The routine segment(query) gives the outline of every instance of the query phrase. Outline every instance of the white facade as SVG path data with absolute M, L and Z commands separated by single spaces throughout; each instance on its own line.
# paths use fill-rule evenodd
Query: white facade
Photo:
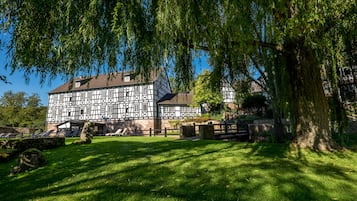
M 235 101 L 235 97 L 236 93 L 232 86 L 226 81 L 223 81 L 222 84 L 221 93 L 222 91 L 223 102 L 226 103 L 234 103 Z
M 114 88 L 96 89 L 85 91 L 80 91 L 55 94 L 49 94 L 49 103 L 47 119 L 47 123 L 59 123 L 70 120 L 88 120 L 103 121 L 103 118 L 108 118 L 112 120 L 139 119 L 153 118 L 154 116 L 155 98 L 154 93 L 154 84 L 146 84 L 148 85 L 121 86 Z
M 197 117 L 201 115 L 201 108 L 199 107 L 191 107 L 187 105 L 160 105 L 159 108 L 160 106 L 159 112 L 160 110 L 159 117 L 159 118 L 164 119 L 181 119 L 192 118 Z
M 87 82 L 82 80 L 75 81 L 72 89 L 68 89 L 69 84 L 67 83 L 49 93 L 49 102 L 47 116 L 47 128 L 52 129 L 57 125 L 66 121 L 73 120 L 86 120 L 94 122 L 110 123 L 114 124 L 117 122 L 139 122 L 143 125 L 134 125 L 143 129 L 147 127 L 155 127 L 155 121 L 158 117 L 157 104 L 158 100 L 168 93 L 172 92 L 166 74 L 162 70 L 153 80 L 146 83 L 135 80 L 129 76 L 125 75 L 121 78 L 117 78 L 109 83 L 105 83 L 106 76 L 95 78 Z M 84 86 L 89 83 L 88 87 Z

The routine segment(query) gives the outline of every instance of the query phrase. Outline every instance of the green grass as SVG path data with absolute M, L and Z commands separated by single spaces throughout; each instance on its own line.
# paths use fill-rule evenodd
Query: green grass
M 96 137 L 91 145 L 73 145 L 69 144 L 75 139 L 69 139 L 66 146 L 52 150 L 44 151 L 49 163 L 44 167 L 10 177 L 8 173 L 15 160 L 0 165 L 0 200 L 4 201 L 9 200 L 119 200 L 198 200 L 357 200 L 357 153 L 353 151 L 347 151 L 332 153 L 321 153 L 304 150 L 298 150 L 283 144 L 256 144 L 215 141 L 188 141 L 159 137 Z

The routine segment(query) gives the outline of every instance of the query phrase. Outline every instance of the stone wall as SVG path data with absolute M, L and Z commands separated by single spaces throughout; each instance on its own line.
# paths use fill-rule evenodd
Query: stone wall
M 30 148 L 35 148 L 40 150 L 51 149 L 66 145 L 65 144 L 65 138 L 37 138 L 33 139 L 17 139 L 5 140 L 1 141 L 0 149 L 6 150 L 4 151 L 6 152 L 0 151 L 0 163 L 8 161 L 14 158 L 20 153 Z
M 149 134 L 149 130 L 150 128 L 154 129 L 154 120 L 150 119 L 145 119 L 147 120 L 131 120 L 123 121 L 107 122 L 107 132 L 114 132 L 118 130 L 118 129 L 122 129 L 127 128 L 128 133 L 126 134 L 129 135 L 147 135 Z
M 65 138 L 31 138 L 27 139 L 14 139 L 3 141 L 0 148 L 3 149 L 13 149 L 17 151 L 17 152 L 21 152 L 29 148 L 36 148 L 40 150 L 51 149 L 56 148 L 60 146 L 64 146 L 65 144 Z
M 168 119 L 164 119 L 162 120 L 161 121 L 161 129 L 166 129 L 164 128 L 171 129 L 180 129 L 181 125 L 183 124 L 181 120 Z
M 0 133 L 18 133 L 29 134 L 34 132 L 36 130 L 34 129 L 27 128 L 17 127 L 0 127 Z

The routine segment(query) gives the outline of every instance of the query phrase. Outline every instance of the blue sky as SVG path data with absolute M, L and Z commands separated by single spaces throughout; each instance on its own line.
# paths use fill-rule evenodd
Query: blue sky
M 42 105 L 47 106 L 48 104 L 48 92 L 60 85 L 64 83 L 64 81 L 60 79 L 56 79 L 51 81 L 51 84 L 47 83 L 48 82 L 44 83 L 41 87 L 40 80 L 40 79 L 34 75 L 32 75 L 31 74 L 29 83 L 26 83 L 22 72 L 16 72 L 11 75 L 10 74 L 11 70 L 6 70 L 1 59 L 1 69 L 0 73 L 1 75 L 5 75 L 7 77 L 7 81 L 11 82 L 11 84 L 6 84 L 2 82 L 0 82 L 0 96 L 2 96 L 6 91 L 10 91 L 10 90 L 15 93 L 21 91 L 26 92 L 27 95 L 31 95 L 35 93 L 36 93 L 40 96 Z
M 7 91 L 11 91 L 15 93 L 20 91 L 24 92 L 28 95 L 32 95 L 32 94 L 36 93 L 40 96 L 42 105 L 47 106 L 48 104 L 48 92 L 61 85 L 66 81 L 59 77 L 49 82 L 47 81 L 41 85 L 39 77 L 35 75 L 30 75 L 30 79 L 29 83 L 26 83 L 23 72 L 16 71 L 12 75 L 10 69 L 5 69 L 6 61 L 6 55 L 4 51 L 0 51 L 0 75 L 6 75 L 7 79 L 12 84 L 6 84 L 0 81 L 0 97 Z M 203 55 L 200 59 L 196 59 L 194 62 L 196 69 L 196 74 L 198 74 L 204 69 L 209 68 L 207 62 L 206 63 L 207 57 Z
M 28 96 L 33 94 L 36 93 L 40 96 L 42 105 L 47 106 L 48 104 L 48 92 L 55 88 L 56 87 L 64 83 L 64 81 L 59 78 L 52 80 L 51 79 L 51 83 L 46 82 L 42 85 L 40 84 L 40 80 L 37 76 L 33 75 L 30 76 L 30 80 L 27 84 L 24 77 L 24 73 L 18 71 L 11 74 L 11 69 L 6 69 L 5 67 L 7 59 L 4 51 L 0 51 L 0 75 L 4 75 L 7 77 L 7 81 L 11 82 L 11 84 L 7 84 L 3 82 L 0 81 L 0 96 L 2 96 L 6 91 L 10 91 L 10 90 L 15 93 L 20 91 L 25 92 Z

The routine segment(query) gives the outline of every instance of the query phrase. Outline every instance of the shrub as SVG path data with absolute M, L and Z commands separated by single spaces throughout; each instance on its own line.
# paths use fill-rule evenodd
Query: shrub
M 242 107 L 245 109 L 247 109 L 251 111 L 256 110 L 256 113 L 261 115 L 263 108 L 267 106 L 266 101 L 266 97 L 262 95 L 250 95 L 252 96 L 248 96 L 243 100 Z
M 170 126 L 176 129 L 180 127 L 182 124 L 181 120 L 170 120 L 169 122 Z
M 26 150 L 19 155 L 18 164 L 12 169 L 11 174 L 15 174 L 20 173 L 26 171 L 35 169 L 45 165 L 46 164 L 46 160 L 45 157 L 41 151 L 35 148 L 31 148 Z
M 185 119 L 184 122 L 189 122 L 202 123 L 212 120 L 212 118 L 208 116 L 200 116 L 202 117 L 197 117 L 189 119 Z
M 5 140 L 1 142 L 1 148 L 0 152 L 1 154 L 0 158 L 0 162 L 4 162 L 9 160 L 16 156 L 17 154 L 26 150 L 27 149 L 32 148 L 36 148 L 40 150 L 51 149 L 56 148 L 60 146 L 64 146 L 65 144 L 65 138 L 37 138 L 33 139 L 17 139 Z
M 15 153 L 17 153 L 16 150 L 6 149 L 0 149 L 0 163 L 9 161 L 10 160 L 16 157 L 17 154 Z

